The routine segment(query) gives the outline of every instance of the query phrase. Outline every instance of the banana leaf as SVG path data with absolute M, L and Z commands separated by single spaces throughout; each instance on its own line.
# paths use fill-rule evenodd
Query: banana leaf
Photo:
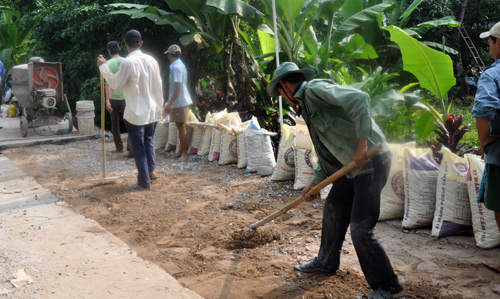
M 416 76 L 421 86 L 431 92 L 441 100 L 445 98 L 447 92 L 455 85 L 456 81 L 453 71 L 453 64 L 451 58 L 447 55 L 441 52 L 432 49 L 426 46 L 407 34 L 399 28 L 394 26 L 389 26 L 382 29 L 389 31 L 391 35 L 391 41 L 397 43 L 400 49 L 403 58 L 404 70 L 409 72 Z

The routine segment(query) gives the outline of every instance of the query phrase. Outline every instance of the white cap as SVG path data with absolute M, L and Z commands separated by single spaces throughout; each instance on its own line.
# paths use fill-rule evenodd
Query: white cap
M 486 38 L 490 36 L 492 36 L 500 39 L 500 22 L 497 22 L 489 31 L 481 33 L 480 36 L 480 38 Z
M 163 53 L 166 54 L 172 54 L 176 55 L 175 54 L 179 55 L 181 54 L 181 50 L 179 46 L 174 44 L 175 45 L 171 45 L 168 49 L 168 50 Z

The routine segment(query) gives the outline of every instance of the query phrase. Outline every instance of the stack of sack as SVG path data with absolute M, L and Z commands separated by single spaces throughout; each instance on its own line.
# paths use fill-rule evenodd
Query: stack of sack
M 432 158 L 432 149 L 415 148 L 415 143 L 389 144 L 393 156 L 388 180 L 381 194 L 380 213 L 379 220 L 402 219 L 402 228 L 409 229 L 431 227 L 431 235 L 438 238 L 462 233 L 473 232 L 477 247 L 490 248 L 500 245 L 500 233 L 495 221 L 494 212 L 486 209 L 483 204 L 477 202 L 479 188 L 484 169 L 484 162 L 478 156 L 468 155 L 464 158 L 460 157 L 444 147 L 442 149 L 443 157 L 440 165 Z

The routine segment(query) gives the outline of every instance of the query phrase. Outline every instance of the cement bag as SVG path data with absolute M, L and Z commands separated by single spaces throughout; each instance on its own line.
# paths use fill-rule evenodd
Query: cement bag
M 468 191 L 472 217 L 472 223 L 475 241 L 477 246 L 484 249 L 492 248 L 500 245 L 500 233 L 496 223 L 494 211 L 485 208 L 483 203 L 478 203 L 477 200 L 479 194 L 479 190 L 485 166 L 484 161 L 478 156 L 467 154 L 466 156 L 469 163 L 469 169 L 467 177 Z
M 405 194 L 405 211 L 402 224 L 403 228 L 409 229 L 427 226 L 431 226 L 434 217 L 436 193 L 437 178 L 439 170 L 439 166 L 433 159 L 431 149 L 405 149 L 404 154 L 405 159 L 404 166 Z
M 189 150 L 189 145 L 192 137 L 193 129 L 193 128 L 189 126 L 184 126 L 186 127 L 187 139 L 188 139 L 187 142 L 188 148 Z M 180 139 L 179 134 L 177 135 L 176 144 L 177 144 L 175 152 L 177 154 L 181 152 Z
M 8 117 L 9 109 L 9 105 L 7 104 L 3 104 L 2 106 L 1 104 L 0 117 Z
M 214 161 L 219 159 L 220 155 L 221 142 L 222 134 L 221 130 L 217 128 L 213 128 L 212 133 L 210 151 L 209 150 L 208 160 L 210 161 Z
M 222 124 L 228 127 L 233 126 L 233 127 L 237 127 L 241 125 L 242 124 L 241 119 L 238 112 L 231 112 L 233 113 L 228 113 L 224 115 L 223 115 L 219 118 L 214 120 L 215 123 L 218 124 Z
M 237 141 L 238 161 L 238 168 L 246 168 L 247 166 L 246 148 L 245 146 L 243 130 L 247 128 L 249 125 L 251 121 L 248 121 L 243 123 L 238 127 L 232 129 L 235 133 L 237 137 Z
M 197 154 L 201 156 L 209 154 L 210 150 L 212 133 L 213 133 L 213 127 L 209 126 L 206 126 L 202 135 L 202 137 L 199 148 Z M 210 124 L 214 124 L 213 121 L 214 116 L 215 118 L 215 114 L 212 115 L 209 111 L 206 116 L 206 118 L 205 123 Z
M 155 150 L 164 149 L 167 143 L 168 139 L 168 132 L 169 130 L 168 125 L 169 124 L 165 125 L 160 121 L 156 126 L 153 138 L 154 146 L 155 146 Z
M 237 140 L 238 146 L 237 144 L 238 154 L 238 168 L 246 168 L 247 166 L 247 156 L 245 142 L 244 134 L 242 133 L 237 135 Z
M 177 144 L 178 135 L 178 131 L 177 127 L 174 123 L 170 123 L 168 129 L 168 138 L 167 143 L 165 149 L 166 152 L 168 152 L 176 150 Z
M 218 164 L 221 165 L 229 164 L 233 164 L 238 162 L 238 150 L 237 137 L 231 128 L 220 124 L 218 126 L 222 133 L 220 147 L 220 154 Z
M 301 149 L 312 150 L 313 146 L 311 138 L 306 124 L 302 117 L 297 117 L 296 120 L 296 132 L 295 137 L 293 143 L 294 149 Z
M 447 236 L 467 231 L 472 231 L 472 226 L 471 211 L 466 178 L 468 166 L 467 158 L 462 158 L 453 153 L 447 148 L 444 147 L 441 149 L 443 156 L 438 175 L 436 197 L 436 205 L 432 227 L 432 236 L 439 237 Z
M 193 130 L 191 138 L 188 149 L 188 153 L 189 155 L 193 155 L 197 154 L 200 147 L 203 135 L 204 130 L 205 126 L 194 125 Z
M 279 149 L 278 154 L 277 164 L 271 177 L 271 180 L 289 180 L 294 179 L 295 175 L 295 165 L 294 150 L 292 146 L 292 142 L 295 134 L 295 127 L 284 124 L 283 127 L 283 132 L 281 137 Z
M 248 172 L 256 172 L 262 175 L 271 175 L 273 172 L 276 165 L 272 144 L 270 136 L 265 134 L 268 132 L 264 129 L 258 130 L 247 128 L 244 132 L 247 160 L 247 170 L 251 170 Z
M 252 117 L 249 124 L 243 131 L 244 140 L 243 144 L 245 145 L 245 153 L 247 162 L 246 171 L 248 173 L 258 172 L 257 171 L 257 170 L 252 168 L 252 165 L 249 165 L 248 160 L 248 148 L 246 142 L 246 138 L 245 131 L 251 129 L 251 130 L 260 131 L 261 129 L 257 119 L 253 116 Z
M 381 192 L 381 196 L 379 220 L 402 219 L 404 214 L 404 178 L 403 173 L 404 152 L 405 148 L 415 148 L 415 142 L 411 142 L 404 144 L 389 144 L 389 148 L 392 154 L 391 165 L 387 182 Z
M 200 155 L 200 156 L 209 154 L 210 151 L 211 141 L 212 136 L 214 127 L 208 126 L 207 125 L 204 129 L 202 136 L 201 142 L 200 143 L 200 147 L 198 150 L 197 154 Z
M 334 184 L 330 184 L 328 185 L 321 190 L 320 191 L 320 197 L 322 200 L 326 200 L 326 198 L 327 198 L 330 191 L 333 185 Z
M 317 156 L 314 151 L 300 148 L 295 149 L 295 177 L 293 189 L 298 190 L 305 188 L 311 182 L 314 172 L 313 163 L 317 163 Z

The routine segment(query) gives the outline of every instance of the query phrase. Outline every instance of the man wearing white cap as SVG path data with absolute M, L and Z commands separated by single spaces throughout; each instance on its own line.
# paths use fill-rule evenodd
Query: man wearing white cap
M 489 50 L 495 61 L 493 64 L 485 68 L 478 82 L 478 89 L 476 93 L 474 105 L 472 111 L 472 116 L 476 118 L 476 125 L 481 148 L 484 153 L 485 169 L 481 184 L 478 198 L 478 202 L 483 202 L 486 208 L 494 211 L 497 225 L 500 229 L 500 139 L 500 22 L 498 22 L 488 31 L 480 34 L 480 38 L 488 38 Z M 495 270 L 500 271 L 500 262 L 486 261 L 482 263 L 488 267 Z M 500 294 L 500 285 L 495 285 L 491 291 Z
M 170 122 L 175 123 L 179 132 L 180 148 L 179 153 L 173 156 L 179 162 L 185 161 L 188 157 L 188 138 L 185 123 L 187 120 L 189 113 L 189 107 L 192 103 L 192 100 L 188 91 L 187 84 L 187 71 L 185 66 L 180 59 L 181 54 L 181 50 L 179 46 L 174 44 L 169 47 L 165 54 L 168 54 L 169 61 L 171 62 L 170 68 L 169 87 L 169 100 L 163 108 L 163 114 L 170 114 Z

